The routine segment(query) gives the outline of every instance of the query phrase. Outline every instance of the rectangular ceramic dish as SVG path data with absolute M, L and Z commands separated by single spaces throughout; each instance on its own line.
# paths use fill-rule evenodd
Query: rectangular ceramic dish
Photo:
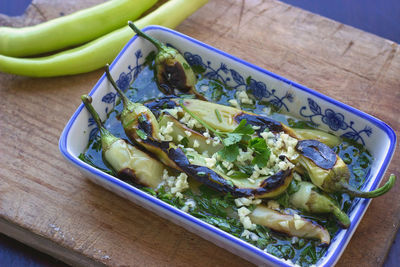
M 396 141 L 396 137 L 393 130 L 383 122 L 371 116 L 310 89 L 279 76 L 175 31 L 157 26 L 149 26 L 144 31 L 165 43 L 170 44 L 181 52 L 191 65 L 202 65 L 206 70 L 205 75 L 210 78 L 216 78 L 235 88 L 244 88 L 256 98 L 262 98 L 273 103 L 284 111 L 300 119 L 317 123 L 321 129 L 352 139 L 366 146 L 373 156 L 374 161 L 363 190 L 372 190 L 376 188 L 382 179 L 394 151 Z M 96 134 L 96 127 L 90 119 L 90 115 L 81 104 L 66 126 L 60 138 L 59 147 L 64 157 L 94 182 L 170 220 L 175 223 L 256 264 L 268 265 L 291 266 L 291 262 L 280 259 L 265 252 L 250 244 L 200 220 L 140 190 L 83 162 L 78 158 L 79 154 L 85 151 L 90 135 Z M 127 88 L 140 71 L 147 55 L 155 48 L 149 42 L 135 36 L 130 40 L 111 65 L 111 72 L 118 85 L 123 89 Z M 367 208 L 371 200 L 367 199 L 356 199 L 356 203 L 350 211 L 351 227 L 346 230 L 342 230 L 333 238 L 330 246 L 324 257 L 319 260 L 317 266 L 331 266 L 336 263 L 345 248 Z M 106 114 L 114 107 L 117 97 L 116 93 L 103 75 L 91 91 L 94 106 L 102 119 L 106 119 Z M 250 83 L 246 82 L 245 78 L 251 76 Z

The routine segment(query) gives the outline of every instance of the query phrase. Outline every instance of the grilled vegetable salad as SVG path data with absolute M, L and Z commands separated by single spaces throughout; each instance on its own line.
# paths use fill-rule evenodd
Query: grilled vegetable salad
M 106 66 L 107 78 L 118 93 L 121 101 L 110 114 L 104 126 L 91 104 L 91 97 L 84 95 L 82 100 L 98 125 L 99 133 L 90 143 L 88 150 L 79 157 L 88 163 L 106 171 L 127 182 L 202 220 L 250 243 L 267 252 L 303 266 L 314 264 L 323 256 L 332 238 L 340 228 L 348 228 L 351 223 L 347 213 L 355 205 L 356 197 L 370 198 L 379 196 L 389 191 L 395 180 L 393 174 L 385 185 L 371 192 L 364 192 L 359 190 L 371 165 L 371 155 L 360 145 L 316 129 L 311 125 L 277 113 L 265 112 L 271 109 L 271 104 L 252 99 L 245 91 L 232 90 L 219 81 L 204 78 L 200 73 L 195 73 L 179 52 L 144 34 L 130 22 L 130 27 L 140 36 L 145 38 L 155 45 L 158 51 L 126 92 L 119 89 Z M 247 105 L 242 109 L 238 108 L 238 103 Z

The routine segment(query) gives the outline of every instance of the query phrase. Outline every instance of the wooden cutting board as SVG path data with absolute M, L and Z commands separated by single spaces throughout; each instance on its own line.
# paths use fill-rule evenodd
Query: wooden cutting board
M 80 103 L 80 95 L 89 92 L 101 74 L 101 70 L 69 77 L 37 79 L 0 74 L 0 231 L 8 235 L 51 254 L 73 265 L 150 266 L 247 266 L 251 264 L 215 245 L 102 188 L 91 183 L 65 161 L 58 150 L 58 139 L 64 126 Z M 389 124 L 400 134 L 400 50 L 398 44 L 274 0 L 211 0 L 208 4 L 181 24 L 177 30 L 243 59 L 300 83 L 373 115 Z M 400 213 L 400 186 L 398 182 L 391 192 L 373 201 L 339 262 L 338 266 L 377 266 L 383 263 L 399 225 Z M 34 0 L 24 16 L 13 18 L 0 16 L 0 25 L 22 26 L 35 24 L 98 3 L 103 0 L 71 1 Z M 400 159 L 397 151 L 387 173 L 400 174 Z

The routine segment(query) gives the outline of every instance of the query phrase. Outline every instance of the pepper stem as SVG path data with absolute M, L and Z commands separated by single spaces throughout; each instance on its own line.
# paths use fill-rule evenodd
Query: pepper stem
M 87 109 L 92 116 L 98 127 L 100 132 L 101 139 L 103 151 L 107 150 L 109 146 L 113 143 L 119 139 L 113 135 L 104 127 L 98 114 L 91 103 L 92 103 L 92 97 L 88 95 L 83 95 L 82 94 L 81 99 Z
M 342 191 L 349 194 L 350 196 L 366 198 L 374 198 L 382 195 L 388 192 L 393 186 L 397 177 L 393 174 L 391 174 L 388 181 L 381 187 L 375 190 L 367 192 L 361 191 L 356 189 L 346 182 L 342 182 L 341 184 L 342 188 Z
M 332 212 L 336 218 L 338 222 L 342 228 L 346 228 L 347 229 L 350 225 L 350 220 L 347 214 L 340 209 L 339 207 L 335 206 L 333 206 Z
M 158 50 L 158 51 L 163 50 L 163 49 L 165 46 L 164 44 L 148 35 L 144 33 L 138 28 L 136 27 L 132 21 L 128 21 L 128 25 L 132 28 L 135 33 L 141 37 L 142 37 L 151 42 Z
M 131 102 L 127 96 L 124 93 L 118 86 L 112 77 L 110 71 L 109 64 L 106 64 L 105 67 L 105 72 L 108 79 L 113 86 L 114 88 L 117 92 L 119 94 L 124 106 L 126 106 Z

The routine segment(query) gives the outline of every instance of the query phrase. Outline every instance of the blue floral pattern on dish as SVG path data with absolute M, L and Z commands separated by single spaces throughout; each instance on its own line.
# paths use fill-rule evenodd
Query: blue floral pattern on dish
M 336 112 L 328 107 L 323 113 L 320 106 L 312 99 L 308 97 L 308 108 L 306 106 L 302 106 L 299 112 L 301 116 L 307 119 L 314 124 L 319 125 L 312 119 L 315 117 L 319 117 L 323 123 L 327 125 L 332 131 L 345 130 L 350 130 L 340 136 L 346 138 L 356 141 L 360 141 L 364 145 L 366 144 L 362 136 L 364 133 L 368 138 L 372 133 L 372 128 L 368 126 L 361 130 L 356 130 L 354 127 L 354 121 L 346 122 L 345 117 L 342 113 Z M 304 112 L 308 109 L 311 111 L 311 115 Z
M 200 67 L 204 69 L 204 77 L 210 79 L 216 79 L 230 86 L 235 89 L 243 89 L 250 92 L 257 99 L 266 99 L 279 110 L 284 107 L 289 113 L 289 108 L 285 101 L 293 102 L 295 96 L 290 92 L 286 92 L 283 96 L 279 97 L 276 93 L 277 92 L 275 89 L 269 90 L 264 82 L 258 81 L 250 77 L 244 78 L 240 73 L 233 69 L 228 68 L 226 64 L 220 63 L 219 67 L 217 68 L 212 67 L 212 63 L 208 60 L 206 65 L 200 56 L 189 52 L 185 52 L 184 55 L 185 58 L 191 66 L 196 66 Z
M 140 62 L 143 57 L 143 54 L 140 48 L 135 53 L 136 60 L 135 62 L 135 66 L 129 65 L 128 67 L 128 71 L 120 73 L 116 82 L 117 85 L 121 90 L 126 91 L 130 86 L 134 79 L 136 79 L 138 75 L 142 69 L 144 62 Z M 117 93 L 113 92 L 110 92 L 102 97 L 101 101 L 108 104 L 112 104 L 112 108 L 114 108 L 116 103 Z M 96 125 L 90 132 L 89 136 L 89 140 L 93 140 L 96 136 L 98 131 L 98 127 Z M 95 125 L 93 118 L 89 118 L 88 123 L 88 127 Z M 109 105 L 107 105 L 104 112 L 109 113 Z
M 256 80 L 250 76 L 246 78 L 241 75 L 237 70 L 231 68 L 226 64 L 222 62 L 218 62 L 204 61 L 201 56 L 190 52 L 184 52 L 183 55 L 190 65 L 198 67 L 204 70 L 203 76 L 209 79 L 215 79 L 227 84 L 235 89 L 245 90 L 251 93 L 257 99 L 262 100 L 266 100 L 280 110 L 283 109 L 290 113 L 296 107 L 289 105 L 294 102 L 295 95 L 289 90 L 284 91 L 280 88 L 269 88 L 266 83 Z M 315 100 L 308 98 L 308 106 L 302 106 L 299 111 L 299 115 L 304 119 L 318 125 L 313 119 L 317 117 L 333 131 L 336 132 L 342 130 L 347 131 L 340 136 L 346 138 L 365 144 L 364 138 L 369 137 L 372 133 L 372 127 L 366 126 L 361 130 L 357 130 L 353 121 L 348 121 L 343 114 L 332 109 L 328 108 L 323 111 L 321 107 Z M 138 49 L 135 53 L 135 66 L 129 65 L 127 71 L 120 73 L 116 82 L 119 87 L 124 91 L 129 88 L 134 79 L 136 79 L 143 67 L 144 62 L 142 50 Z M 115 106 L 117 95 L 115 92 L 110 92 L 102 97 L 102 102 Z M 90 140 L 94 138 L 98 130 L 96 126 L 90 131 Z M 88 127 L 95 125 L 93 119 L 90 117 Z M 108 105 L 105 109 L 106 113 L 110 110 Z

